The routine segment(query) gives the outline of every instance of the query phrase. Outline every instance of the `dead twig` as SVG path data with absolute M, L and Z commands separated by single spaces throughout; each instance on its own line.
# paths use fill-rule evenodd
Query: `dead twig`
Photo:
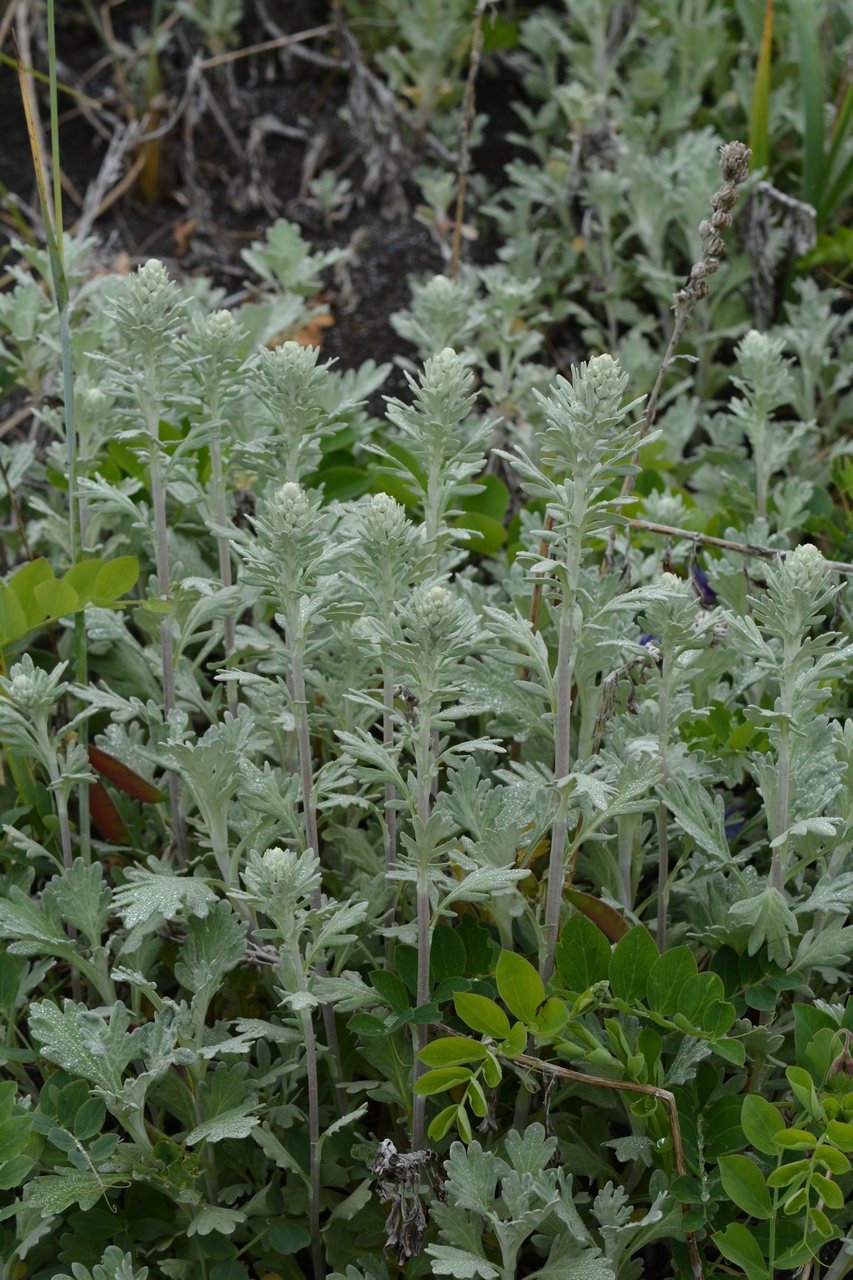
M 751 152 L 744 144 L 734 141 L 720 148 L 720 168 L 724 185 L 709 199 L 714 211 L 711 221 L 703 220 L 700 224 L 701 256 L 691 269 L 687 284 L 674 295 L 675 320 L 669 343 L 655 383 L 647 403 L 645 415 L 638 434 L 636 450 L 631 463 L 636 467 L 639 456 L 639 445 L 655 421 L 658 400 L 664 381 L 695 305 L 709 294 L 707 278 L 718 270 L 725 247 L 721 232 L 732 225 L 732 209 L 738 198 L 738 188 L 748 177 Z M 602 573 L 612 565 L 617 525 L 611 527 Z M 631 495 L 636 481 L 636 473 L 625 476 L 620 496 L 623 501 Z
M 736 552 L 749 557 L 769 560 L 784 559 L 790 552 L 790 550 L 769 548 L 758 544 L 737 542 L 733 540 L 719 538 L 681 528 L 636 518 L 625 521 L 629 527 L 644 531 L 661 534 L 674 538 L 688 540 L 703 545 Z M 850 576 L 853 575 L 853 564 L 832 560 L 825 560 L 828 570 Z
M 451 259 L 449 270 L 450 279 L 456 279 L 458 270 L 470 159 L 470 130 L 474 111 L 476 82 L 479 69 L 482 47 L 482 20 L 486 6 L 495 0 L 477 0 L 468 71 L 463 100 L 458 169 L 458 189 Z

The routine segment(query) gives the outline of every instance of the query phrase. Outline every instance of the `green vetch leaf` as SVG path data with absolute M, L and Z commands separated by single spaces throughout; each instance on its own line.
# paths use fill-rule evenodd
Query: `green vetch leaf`
M 471 1079 L 472 1073 L 468 1068 L 460 1067 L 447 1067 L 429 1071 L 416 1082 L 414 1092 L 422 1096 L 430 1096 L 445 1091 Z
M 5 584 L 0 584 L 0 645 L 5 645 L 24 636 L 29 628 L 26 615 L 17 594 Z
M 418 1058 L 430 1067 L 449 1067 L 482 1061 L 489 1052 L 482 1043 L 463 1037 L 454 1037 L 433 1041 L 417 1054 Z
M 17 597 L 25 616 L 28 630 L 39 626 L 45 617 L 45 612 L 34 594 L 36 587 L 40 584 L 54 580 L 53 570 L 46 559 L 38 558 L 28 563 L 14 573 L 7 584 Z
M 752 1217 L 764 1220 L 770 1218 L 773 1214 L 771 1199 L 764 1177 L 754 1162 L 746 1156 L 737 1155 L 721 1156 L 718 1163 L 723 1188 L 729 1198 L 744 1212 Z
M 659 956 L 658 949 L 645 926 L 635 926 L 620 940 L 612 954 L 609 967 L 610 986 L 614 996 L 628 1003 L 641 999 L 645 995 L 648 977 Z
M 724 1232 L 716 1234 L 713 1238 L 715 1244 L 724 1257 L 742 1269 L 749 1280 L 766 1280 L 767 1266 L 759 1245 L 750 1231 L 740 1223 L 731 1223 Z
M 136 585 L 139 575 L 139 565 L 136 556 L 124 556 L 105 562 L 94 583 L 93 598 L 102 601 L 114 602 L 131 590 Z
M 464 941 L 457 930 L 440 924 L 433 933 L 430 951 L 430 979 L 435 987 L 448 979 L 461 978 L 465 969 L 467 958 Z
M 506 541 L 506 530 L 500 522 L 487 515 L 478 513 L 467 513 L 454 520 L 454 528 L 469 530 L 472 536 L 466 542 L 467 549 L 474 555 L 492 556 Z
M 370 975 L 370 979 L 374 988 L 387 1003 L 395 1014 L 405 1013 L 410 1007 L 410 1001 L 405 985 L 399 977 L 385 970 L 375 970 Z
M 467 1026 L 498 1041 L 503 1041 L 510 1035 L 510 1023 L 505 1012 L 494 1001 L 474 993 L 458 993 L 454 999 L 456 1013 Z
M 75 612 L 80 605 L 80 599 L 76 591 L 66 581 L 53 579 L 42 582 L 35 586 L 33 594 L 34 598 L 42 609 L 45 618 L 60 618 Z
M 646 996 L 649 1008 L 663 1016 L 673 1013 L 679 1006 L 679 996 L 686 982 L 697 973 L 696 961 L 688 946 L 679 946 L 667 951 L 654 962 L 648 976 L 646 987 Z M 717 978 L 721 996 L 723 991 L 721 980 Z
M 757 1150 L 766 1155 L 776 1156 L 779 1152 L 773 1138 L 785 1127 L 785 1122 L 777 1109 L 760 1095 L 750 1093 L 744 1097 L 741 1115 L 741 1123 L 747 1142 Z
M 611 954 L 611 947 L 600 929 L 582 914 L 578 913 L 571 917 L 562 930 L 557 944 L 555 957 L 558 974 L 572 992 L 583 993 L 593 985 L 607 979 Z
M 499 994 L 511 1013 L 522 1022 L 529 1024 L 535 1019 L 538 1007 L 545 1001 L 545 989 L 537 971 L 527 960 L 515 953 L 504 950 L 499 957 L 495 973 Z
M 297 1253 L 310 1245 L 310 1235 L 306 1228 L 297 1222 L 283 1220 L 273 1224 L 269 1229 L 266 1238 L 269 1247 L 278 1253 L 286 1256 Z

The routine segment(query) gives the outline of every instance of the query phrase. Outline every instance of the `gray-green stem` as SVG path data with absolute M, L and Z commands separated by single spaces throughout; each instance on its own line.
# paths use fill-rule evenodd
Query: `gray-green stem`
M 320 1205 L 319 1112 L 319 1090 L 317 1064 L 317 1047 L 310 1010 L 302 1009 L 301 1016 L 306 1054 L 306 1069 L 309 1113 L 310 1175 L 309 1214 L 309 1229 L 311 1238 L 312 1260 L 315 1280 L 323 1280 L 325 1272 L 319 1224 Z M 290 940 L 290 956 L 297 988 L 301 994 L 307 991 L 301 956 L 295 939 Z
M 298 602 L 293 602 L 287 613 L 286 640 L 289 654 L 288 671 L 294 706 L 305 824 L 307 845 L 319 860 L 320 855 L 317 817 L 313 794 L 313 771 L 303 657 L 303 638 L 298 617 Z M 342 1060 L 333 1007 L 324 1003 L 322 1010 L 326 1040 L 334 1065 L 335 1087 L 341 1115 L 345 1110 L 346 1098 L 341 1088 L 344 1077 Z M 312 892 L 312 906 L 316 911 L 322 908 L 322 894 L 319 882 Z M 325 961 L 319 959 L 315 966 L 320 976 L 328 976 Z
M 152 507 L 154 519 L 156 563 L 159 595 L 165 599 L 169 590 L 169 569 L 165 499 L 158 435 L 158 420 L 155 412 L 153 424 L 148 422 L 150 438 L 149 452 Z M 164 703 L 164 712 L 166 719 L 176 705 L 171 617 L 168 611 L 160 614 L 160 640 Z M 172 817 L 180 865 L 185 867 L 187 859 L 186 837 L 180 807 L 180 789 L 177 774 L 169 772 L 169 788 Z
M 429 886 L 427 855 L 421 850 L 416 891 L 418 942 L 417 1006 L 425 1005 L 429 999 L 429 981 L 431 942 Z M 419 713 L 420 719 L 416 753 L 417 797 L 418 818 L 423 825 L 428 821 L 430 806 L 430 766 L 432 747 L 431 716 L 427 706 L 421 706 Z M 417 1151 L 424 1149 L 426 1097 L 414 1094 L 413 1105 L 412 1150 Z M 415 1029 L 415 1049 L 417 1054 L 425 1047 L 427 1039 L 427 1026 L 419 1023 Z M 425 1068 L 416 1056 L 414 1074 L 416 1083 Z
M 786 641 L 783 659 L 783 671 L 780 701 L 784 718 L 780 723 L 774 821 L 774 840 L 786 832 L 788 827 L 788 816 L 792 749 L 793 745 L 789 718 L 793 716 L 795 695 L 793 665 L 793 656 Z M 781 892 L 784 887 L 787 868 L 787 851 L 788 843 L 787 839 L 773 850 L 770 877 L 770 885 Z
M 223 469 L 220 433 L 218 429 L 210 444 L 211 474 L 217 523 L 220 529 L 226 529 L 228 521 L 227 496 Z M 220 579 L 225 589 L 230 588 L 232 584 L 232 570 L 229 538 L 221 533 L 217 539 Z M 224 620 L 224 657 L 227 666 L 235 648 L 235 618 L 229 613 Z M 227 700 L 228 708 L 232 715 L 237 713 L 238 689 L 235 682 L 229 680 L 227 686 Z
M 575 538 L 568 567 L 568 582 L 560 609 L 556 683 L 556 715 L 554 777 L 557 782 L 568 775 L 570 760 L 571 696 L 573 657 L 575 587 L 580 563 L 580 538 Z M 562 901 L 566 842 L 566 807 L 561 793 L 558 793 L 556 813 L 551 839 L 545 916 L 546 944 L 545 955 L 540 971 L 543 982 L 548 982 L 553 972 Z
M 669 864 L 668 851 L 668 814 L 664 801 L 660 799 L 657 814 L 658 855 L 657 936 L 657 949 L 663 954 L 666 944 Z M 659 694 L 659 738 L 660 782 L 665 786 L 667 779 L 668 714 L 672 667 L 672 654 L 665 651 L 662 661 Z

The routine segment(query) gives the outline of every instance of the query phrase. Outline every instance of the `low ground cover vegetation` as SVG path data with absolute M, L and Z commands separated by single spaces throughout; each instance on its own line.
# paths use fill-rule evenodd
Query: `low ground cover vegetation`
M 0 440 L 0 824 L 0 1277 L 42 1280 L 379 1280 L 437 1274 L 462 1280 L 843 1277 L 852 1265 L 853 1039 L 851 604 L 853 342 L 849 308 L 853 10 L 846 3 L 574 0 L 531 10 L 447 0 L 352 1 L 268 36 L 346 83 L 360 182 L 317 164 L 304 198 L 317 224 L 276 215 L 242 251 L 240 296 L 150 258 L 121 273 L 96 269 L 92 238 L 51 231 L 48 183 L 41 230 L 8 198 L 16 229 L 0 304 L 0 360 L 12 425 Z M 153 9 L 134 46 L 114 37 L 108 8 L 88 15 L 142 126 L 121 155 L 138 180 L 157 183 L 155 108 L 167 122 L 170 91 L 248 93 L 234 69 L 255 9 L 190 1 Z M 400 343 L 358 362 L 329 360 L 319 344 L 350 284 L 346 224 L 370 198 L 387 213 L 412 200 L 446 267 L 411 279 L 408 305 L 387 318 Z M 513 87 L 517 121 L 500 181 L 477 169 L 491 127 L 476 95 L 497 74 Z

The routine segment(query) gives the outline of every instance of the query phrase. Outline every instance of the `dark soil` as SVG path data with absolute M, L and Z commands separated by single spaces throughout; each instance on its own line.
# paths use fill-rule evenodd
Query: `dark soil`
M 97 261 L 106 269 L 127 270 L 149 257 L 160 257 L 174 276 L 206 275 L 225 291 L 228 306 L 240 303 L 247 273 L 239 252 L 280 216 L 301 224 L 305 238 L 317 249 L 349 248 L 344 278 L 330 279 L 324 297 L 335 322 L 322 332 L 323 356 L 336 358 L 343 369 L 408 353 L 407 345 L 392 331 L 389 316 L 409 303 L 408 277 L 443 271 L 446 263 L 436 235 L 413 215 L 420 195 L 409 174 L 418 164 L 441 164 L 418 137 L 402 124 L 396 129 L 404 145 L 397 185 L 365 190 L 364 147 L 343 118 L 350 88 L 350 71 L 341 64 L 333 41 L 319 39 L 294 49 L 262 52 L 201 72 L 208 95 L 196 93 L 175 128 L 161 142 L 158 198 L 146 201 L 138 182 L 93 223 Z M 79 201 L 97 176 L 115 126 L 128 116 L 127 101 L 102 43 L 80 8 L 59 5 L 57 40 L 60 78 L 104 105 L 85 116 L 69 97 L 60 94 L 60 151 L 65 179 L 64 212 L 67 229 L 79 216 Z M 0 67 L 0 118 L 4 126 L 0 180 L 21 201 L 20 214 L 39 238 L 38 200 L 17 77 L 9 67 Z M 477 109 L 490 115 L 488 141 L 473 157 L 495 183 L 511 151 L 501 140 L 515 118 L 509 105 L 506 80 L 485 63 L 479 79 Z M 325 4 L 268 3 L 266 27 L 249 3 L 241 37 L 243 48 L 268 40 L 271 21 L 288 34 L 322 24 L 329 18 Z M 163 118 L 170 119 L 182 101 L 193 56 L 203 53 L 196 33 L 182 24 L 161 59 Z M 306 195 L 309 178 L 330 167 L 350 181 L 355 199 L 345 218 L 330 225 Z M 148 29 L 151 5 L 141 0 L 115 0 L 109 12 L 116 38 L 130 43 L 134 28 Z M 31 33 L 33 63 L 42 71 L 47 67 L 45 35 L 34 28 Z M 5 200 L 0 218 L 0 240 L 21 234 Z M 405 391 L 404 375 L 395 364 L 381 394 L 398 395 Z M 265 116 L 273 125 L 251 157 L 251 140 Z M 47 132 L 49 113 L 46 86 L 38 86 L 40 112 Z M 472 247 L 480 262 L 493 256 L 487 239 Z M 131 152 L 124 160 L 125 171 L 135 158 Z M 370 405 L 380 409 L 381 393 Z

